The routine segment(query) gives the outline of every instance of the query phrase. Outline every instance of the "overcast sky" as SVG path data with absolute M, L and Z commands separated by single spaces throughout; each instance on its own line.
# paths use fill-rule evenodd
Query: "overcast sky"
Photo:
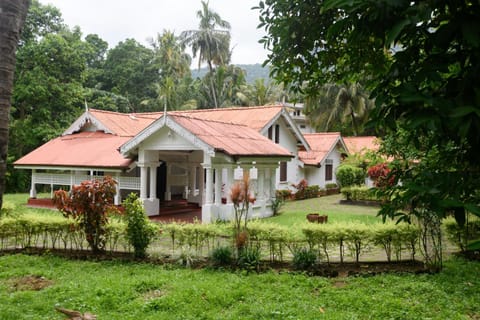
M 80 26 L 84 36 L 88 34 L 96 34 L 109 43 L 110 48 L 114 47 L 119 42 L 131 37 L 145 45 L 149 44 L 146 39 L 166 30 L 174 31 L 177 36 L 184 30 L 198 29 L 197 11 L 201 9 L 201 0 L 137 0 L 133 1 L 121 0 L 40 0 L 41 4 L 51 4 L 60 9 L 65 22 L 69 27 Z M 209 0 L 209 7 L 215 11 L 225 20 L 231 24 L 231 45 L 233 49 L 232 64 L 246 64 L 263 63 L 266 58 L 267 53 L 257 41 L 266 33 L 256 28 L 259 23 L 257 10 L 250 9 L 258 4 L 259 0 Z M 199 61 L 195 61 L 193 66 L 197 66 Z

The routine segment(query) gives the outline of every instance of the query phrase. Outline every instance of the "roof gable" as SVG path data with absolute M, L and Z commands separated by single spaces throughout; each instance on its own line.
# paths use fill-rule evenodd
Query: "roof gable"
M 101 131 L 123 137 L 133 137 L 154 121 L 163 115 L 163 113 L 132 113 L 128 114 L 115 112 L 91 109 L 83 113 L 63 134 L 64 135 L 72 134 L 76 132 L 85 131 L 97 131 Z
M 373 136 L 358 136 L 354 137 L 343 137 L 347 152 L 352 154 L 365 152 L 366 151 L 377 151 L 379 148 L 379 141 L 377 137 Z
M 125 155 L 130 153 L 137 148 L 140 144 L 165 126 L 169 127 L 173 131 L 194 145 L 213 156 L 216 152 L 221 152 L 231 156 L 263 156 L 272 157 L 276 156 L 287 157 L 293 156 L 287 150 L 271 141 L 252 128 L 237 124 L 210 120 L 200 119 L 185 113 L 176 113 L 174 112 L 163 118 L 157 120 L 128 142 L 121 146 L 120 151 Z
M 305 134 L 304 137 L 311 147 L 311 151 L 299 151 L 299 159 L 307 165 L 312 165 L 319 166 L 338 145 L 339 145 L 345 149 L 345 145 L 339 132 L 333 132 L 329 133 L 319 133 Z

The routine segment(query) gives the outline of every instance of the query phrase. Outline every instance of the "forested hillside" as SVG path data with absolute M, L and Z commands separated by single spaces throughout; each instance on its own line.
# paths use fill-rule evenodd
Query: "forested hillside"
M 257 79 L 263 79 L 267 82 L 270 82 L 269 69 L 268 67 L 264 67 L 259 63 L 257 64 L 236 64 L 235 66 L 240 68 L 245 71 L 245 79 L 247 84 L 254 84 Z M 207 74 L 208 70 L 205 66 L 205 68 L 197 69 L 196 68 L 191 70 L 193 78 L 203 78 Z

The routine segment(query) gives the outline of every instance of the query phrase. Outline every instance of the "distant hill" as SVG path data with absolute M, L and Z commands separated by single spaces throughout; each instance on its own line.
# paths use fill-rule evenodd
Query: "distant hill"
M 269 73 L 269 67 L 264 67 L 260 64 L 239 64 L 235 66 L 242 68 L 241 69 L 245 70 L 246 74 L 246 82 L 249 84 L 253 84 L 256 79 L 262 78 L 266 80 L 266 82 L 270 82 Z M 198 77 L 202 78 L 206 74 L 208 69 L 206 67 L 199 69 L 192 69 L 192 77 L 194 78 Z

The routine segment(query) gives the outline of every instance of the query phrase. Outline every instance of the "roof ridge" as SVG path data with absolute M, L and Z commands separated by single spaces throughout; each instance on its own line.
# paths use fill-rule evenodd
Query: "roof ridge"
M 143 115 L 163 115 L 163 110 L 161 113 L 160 111 L 156 112 L 141 112 L 135 113 L 137 112 L 131 112 L 127 113 L 107 110 L 95 109 L 92 108 L 87 111 L 92 111 L 102 113 L 111 114 L 115 114 L 121 116 L 128 116 L 133 115 L 139 117 L 140 117 Z
M 279 105 L 274 105 L 254 106 L 235 106 L 223 108 L 215 108 L 217 109 L 212 108 L 204 109 L 184 110 L 180 110 L 170 111 L 172 113 L 179 114 L 179 113 L 183 114 L 188 113 L 195 114 L 193 113 L 210 112 L 228 111 L 235 110 L 239 110 L 256 109 L 277 108 L 283 108 L 283 105 Z
M 211 119 L 208 119 L 198 118 L 192 115 L 188 114 L 180 114 L 177 113 L 169 115 L 172 116 L 180 117 L 184 118 L 193 119 L 205 122 L 211 122 L 215 123 L 226 124 L 244 127 L 246 128 L 250 128 L 247 125 L 234 122 L 229 122 Z

